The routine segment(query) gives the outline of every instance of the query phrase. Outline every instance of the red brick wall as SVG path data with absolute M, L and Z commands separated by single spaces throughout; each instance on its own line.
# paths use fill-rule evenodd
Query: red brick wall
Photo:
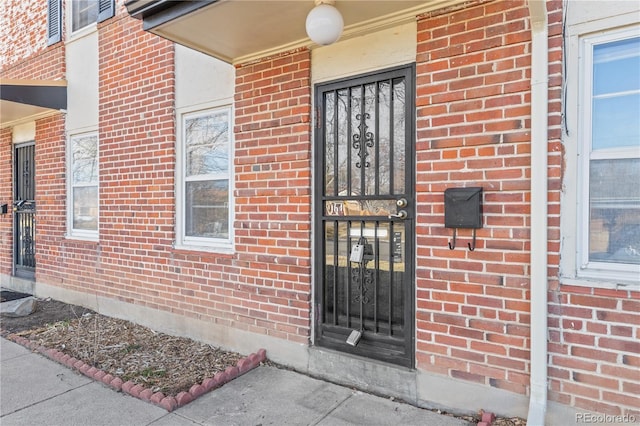
M 581 409 L 614 415 L 625 416 L 635 415 L 636 422 L 640 417 L 640 292 L 617 289 L 564 285 L 558 280 L 559 242 L 550 242 L 549 321 L 549 399 Z M 549 195 L 552 204 L 549 209 L 550 236 L 556 236 L 558 231 L 560 186 L 564 177 L 558 154 L 563 154 L 561 145 L 555 141 L 561 131 L 558 127 L 561 109 L 559 84 L 554 84 L 550 92 L 550 110 L 554 117 L 549 123 L 554 126 L 550 133 L 550 155 L 559 160 L 552 162 L 549 172 L 552 190 Z M 559 62 L 561 55 L 561 13 L 558 5 L 550 17 L 550 60 L 554 61 L 550 68 L 552 83 L 559 81 L 562 72 Z
M 164 305 L 169 310 L 170 291 L 166 285 L 157 285 L 156 279 L 163 280 L 167 271 L 166 259 L 175 238 L 173 229 L 174 217 L 175 124 L 174 119 L 174 47 L 172 43 L 141 30 L 141 22 L 130 18 L 124 9 L 120 9 L 120 15 L 99 28 L 99 75 L 100 213 L 99 226 L 100 242 L 96 256 L 96 272 L 103 282 L 96 282 L 109 296 L 135 303 Z
M 47 47 L 47 1 L 1 1 L 0 6 L 0 26 L 3 39 L 0 45 L 0 74 L 2 78 L 13 79 L 37 79 L 44 80 L 65 79 L 64 43 L 56 43 Z
M 50 259 L 64 265 L 65 259 L 61 257 L 60 244 L 64 241 L 63 237 L 66 229 L 65 222 L 66 189 L 65 184 L 66 169 L 64 114 L 57 115 L 36 121 L 36 148 L 35 152 L 36 172 L 35 180 L 36 188 L 36 203 L 37 207 L 36 220 L 36 279 L 40 279 L 41 272 L 45 272 Z
M 174 128 L 173 105 L 174 87 L 173 44 L 156 36 L 142 31 L 140 22 L 129 17 L 124 8 L 119 6 L 117 16 L 98 25 L 99 53 L 99 128 L 100 194 L 99 243 L 65 238 L 65 197 L 59 200 L 59 206 L 51 220 L 63 225 L 43 230 L 39 238 L 51 241 L 58 251 L 57 256 L 46 256 L 38 261 L 38 278 L 47 283 L 136 303 L 146 303 L 154 306 L 162 304 L 167 309 L 168 292 L 160 286 L 151 291 L 155 279 L 161 280 L 157 270 L 167 266 L 161 257 L 166 256 L 173 240 L 173 210 Z M 52 156 L 51 161 L 65 168 L 64 141 L 58 158 Z M 56 182 L 55 190 L 66 194 L 65 179 Z M 151 293 L 157 297 L 146 297 Z
M 47 14 L 46 2 L 2 1 L 0 5 L 0 32 L 3 38 L 0 44 L 0 76 L 4 79 L 13 79 L 56 80 L 65 78 L 65 51 L 63 42 L 47 46 L 46 30 Z M 13 199 L 13 148 L 11 128 L 3 128 L 0 137 L 0 204 L 9 203 L 9 214 L 0 217 L 0 273 L 8 275 L 12 274 L 13 251 L 13 218 L 11 206 Z M 48 182 L 55 177 L 47 175 L 49 171 L 45 161 L 48 150 L 45 145 L 53 142 L 64 150 L 64 145 L 59 145 L 63 139 L 63 114 L 56 115 L 38 121 L 36 128 L 36 166 L 38 175 L 36 179 L 38 214 L 37 230 L 47 226 L 46 208 L 47 201 L 50 197 L 47 191 Z M 46 250 L 38 236 L 36 240 L 38 256 L 41 250 Z M 52 140 L 54 132 L 58 139 Z
M 291 52 L 253 64 L 238 67 L 236 71 L 235 120 L 235 137 L 236 209 L 235 228 L 237 257 L 246 266 L 240 269 L 240 279 L 246 282 L 252 299 L 257 299 L 250 308 L 256 309 L 260 319 L 267 313 L 266 322 L 258 320 L 262 327 L 273 328 L 268 322 L 275 323 L 276 335 L 294 341 L 307 342 L 310 334 L 311 260 L 311 126 L 310 51 Z
M 522 394 L 528 393 L 530 345 L 529 333 L 530 315 L 529 265 L 530 249 L 530 115 L 531 36 L 526 2 L 489 2 L 451 13 L 427 15 L 418 20 L 417 77 L 417 301 L 417 368 Z M 476 251 L 467 251 L 467 243 L 471 241 L 471 230 L 458 230 L 458 248 L 449 251 L 452 230 L 444 228 L 443 192 L 446 188 L 480 185 L 484 190 L 483 228 L 477 230 Z M 551 191 L 550 246 L 551 256 L 557 259 L 558 241 L 557 198 L 558 178 L 552 172 L 550 183 Z M 560 156 L 552 153 L 549 157 L 550 167 L 555 170 L 560 164 Z M 551 131 L 550 142 L 559 146 L 559 132 Z M 550 115 L 550 124 L 557 126 L 556 112 Z M 558 100 L 554 91 L 550 99 L 555 106 Z M 555 57 L 550 69 L 559 70 Z M 549 7 L 558 9 L 561 5 L 549 3 Z M 550 268 L 550 277 L 558 270 Z
M 550 300 L 549 336 L 550 342 L 550 399 L 579 408 L 614 415 L 640 417 L 640 293 L 631 291 L 570 286 L 566 285 L 552 290 Z
M 550 179 L 549 234 L 550 238 L 549 273 L 549 399 L 584 410 L 622 416 L 634 415 L 637 421 L 640 416 L 640 292 L 621 289 L 610 289 L 561 285 L 559 267 L 559 240 L 560 196 L 562 179 L 571 177 L 563 176 L 562 159 L 563 149 L 560 143 L 561 85 L 562 15 L 560 5 L 552 2 L 550 21 L 550 115 Z
M 5 215 L 0 215 L 0 274 L 10 275 L 12 273 L 13 221 L 13 217 L 11 213 L 11 204 L 13 200 L 13 189 L 11 184 L 13 180 L 12 149 L 12 128 L 5 128 L 0 130 L 0 204 L 9 203 L 9 213 Z
M 530 55 L 531 49 L 528 13 L 525 2 L 490 2 L 449 14 L 424 16 L 418 23 L 417 81 L 417 197 L 418 201 L 417 296 L 417 364 L 420 369 L 525 394 L 529 394 L 530 254 Z M 547 2 L 549 25 L 549 176 L 548 235 L 550 399 L 576 408 L 616 415 L 637 414 L 640 403 L 640 378 L 637 373 L 640 362 L 640 300 L 639 292 L 559 285 L 560 203 L 563 174 L 563 151 L 561 142 L 562 34 L 562 3 Z M 454 186 L 482 186 L 484 190 L 484 228 L 478 230 L 477 251 L 464 250 L 472 231 L 460 231 L 459 248 L 452 252 L 446 247 L 453 231 L 443 228 L 443 190 Z
M 0 43 L 0 66 L 4 69 L 25 59 L 47 48 L 47 1 L 1 1 L 0 6 L 0 32 L 2 36 L 2 43 Z
M 50 178 L 47 190 L 58 203 L 55 207 L 47 205 L 48 220 L 38 237 L 49 245 L 39 248 L 38 279 L 49 284 L 106 297 L 298 342 L 308 342 L 310 331 L 310 207 L 311 169 L 309 52 L 295 52 L 238 69 L 237 121 L 235 158 L 236 188 L 235 254 L 231 255 L 174 249 L 175 195 L 175 136 L 174 92 L 175 84 L 173 43 L 141 30 L 140 21 L 129 18 L 120 6 L 117 16 L 99 25 L 99 126 L 100 196 L 99 243 L 65 238 L 65 179 Z M 51 170 L 64 165 L 64 144 L 59 142 L 58 149 L 50 151 Z

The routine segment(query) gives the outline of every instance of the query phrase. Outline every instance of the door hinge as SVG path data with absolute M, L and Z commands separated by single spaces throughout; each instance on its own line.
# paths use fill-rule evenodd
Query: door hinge
M 320 124 L 321 118 L 320 109 L 316 107 L 314 109 L 314 113 L 315 127 L 316 129 L 320 129 L 320 128 L 321 122 Z

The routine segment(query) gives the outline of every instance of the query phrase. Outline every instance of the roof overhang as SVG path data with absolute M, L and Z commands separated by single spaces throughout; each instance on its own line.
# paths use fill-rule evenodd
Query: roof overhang
M 0 127 L 4 128 L 27 121 L 31 121 L 67 109 L 67 93 L 66 80 L 26 80 L 0 79 Z
M 302 47 L 315 47 L 306 34 L 305 26 L 306 16 L 314 6 L 314 0 L 208 0 L 192 1 L 148 0 L 127 0 L 125 5 L 130 15 L 143 21 L 144 30 L 233 64 L 244 63 L 280 52 Z M 342 14 L 345 25 L 342 40 L 397 25 L 414 19 L 417 15 L 437 9 L 463 4 L 466 0 L 337 0 L 335 6 Z

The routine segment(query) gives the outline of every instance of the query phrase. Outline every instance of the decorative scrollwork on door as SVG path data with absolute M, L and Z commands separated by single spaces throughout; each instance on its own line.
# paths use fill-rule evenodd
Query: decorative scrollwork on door
M 353 134 L 353 141 L 352 145 L 355 150 L 357 150 L 357 154 L 360 159 L 355 165 L 357 168 L 370 167 L 370 162 L 366 160 L 369 155 L 368 148 L 373 148 L 375 144 L 374 139 L 374 134 L 368 131 L 368 127 L 365 121 L 370 118 L 370 113 L 365 113 L 363 114 L 357 114 L 356 118 L 359 122 L 358 128 L 360 132 Z M 362 140 L 364 135 L 364 141 Z

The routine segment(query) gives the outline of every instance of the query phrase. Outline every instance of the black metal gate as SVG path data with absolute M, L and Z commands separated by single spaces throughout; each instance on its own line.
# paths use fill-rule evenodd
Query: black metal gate
M 409 367 L 413 367 L 414 226 L 414 68 L 410 66 L 316 86 L 316 108 L 318 115 L 316 134 L 316 157 L 319 171 L 316 175 L 316 272 L 316 344 Z
M 35 255 L 35 151 L 35 143 L 19 144 L 15 146 L 14 184 L 14 275 L 30 279 L 34 279 L 36 262 Z

